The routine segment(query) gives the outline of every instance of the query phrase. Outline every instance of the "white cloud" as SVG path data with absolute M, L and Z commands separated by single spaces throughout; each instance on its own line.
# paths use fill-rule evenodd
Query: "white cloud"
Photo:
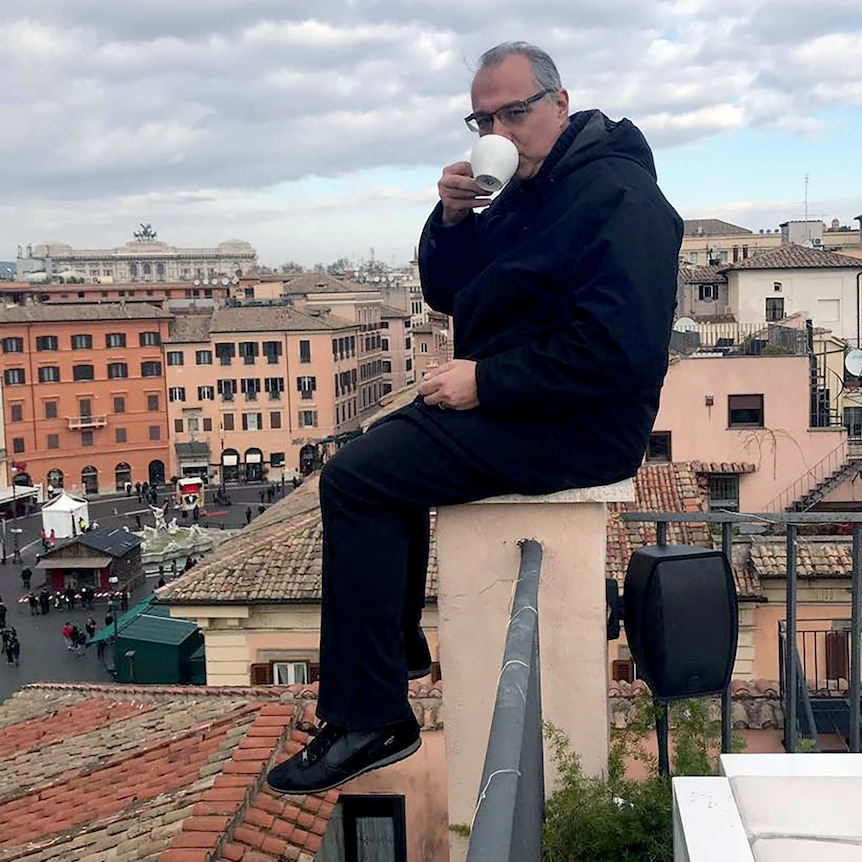
M 109 0 L 43 0 L 0 7 L 4 44 L 0 57 L 0 78 L 11 83 L 0 91 L 0 176 L 0 236 L 7 248 L 62 230 L 70 243 L 119 244 L 136 221 L 164 219 L 161 232 L 169 241 L 186 242 L 208 229 L 214 242 L 229 232 L 256 243 L 265 262 L 301 255 L 292 242 L 308 247 L 327 237 L 338 248 L 336 226 L 353 239 L 370 230 L 366 209 L 352 194 L 372 201 L 384 243 L 411 248 L 423 217 L 412 188 L 396 194 L 390 184 L 376 182 L 342 196 L 338 221 L 295 218 L 288 238 L 269 228 L 287 216 L 259 204 L 306 177 L 351 178 L 388 170 L 424 171 L 421 187 L 433 190 L 438 167 L 461 157 L 471 144 L 460 120 L 468 110 L 471 71 L 481 51 L 506 38 L 524 38 L 544 46 L 556 59 L 575 108 L 599 106 L 611 116 L 628 116 L 643 127 L 654 147 L 665 148 L 751 127 L 814 139 L 824 131 L 824 109 L 862 106 L 858 59 L 862 51 L 862 8 L 857 0 L 833 0 L 827 5 L 793 0 L 644 0 L 621 7 L 602 0 L 537 0 L 529 5 L 508 0 L 362 0 L 322 0 L 300 12 L 282 0 L 150 0 L 145 4 L 118 4 Z M 331 212 L 331 196 L 321 193 L 319 201 L 302 197 L 306 213 Z M 347 226 L 347 213 L 356 215 L 360 225 Z

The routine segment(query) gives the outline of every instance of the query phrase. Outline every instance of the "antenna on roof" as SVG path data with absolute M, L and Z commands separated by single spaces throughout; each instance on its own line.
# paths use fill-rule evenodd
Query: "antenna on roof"
M 858 378 L 862 373 L 862 349 L 854 349 L 849 352 L 845 358 L 844 365 L 847 373 Z

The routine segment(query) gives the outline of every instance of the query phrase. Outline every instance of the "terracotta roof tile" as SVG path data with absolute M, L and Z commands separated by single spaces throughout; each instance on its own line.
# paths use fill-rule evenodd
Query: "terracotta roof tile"
M 852 539 L 832 536 L 827 539 L 822 539 L 799 536 L 797 548 L 797 575 L 802 578 L 849 578 L 852 574 Z M 750 566 L 753 573 L 760 578 L 785 578 L 787 570 L 786 542 L 783 537 L 774 539 L 753 539 L 750 546 Z
M 721 268 L 722 272 L 741 270 L 764 269 L 831 268 L 843 268 L 862 269 L 862 263 L 859 259 L 831 251 L 806 247 L 791 243 L 759 253 L 746 259 Z
M 102 862 L 107 858 L 144 858 L 166 862 L 197 860 L 312 859 L 338 797 L 335 792 L 316 798 L 279 799 L 260 790 L 269 766 L 306 739 L 293 725 L 307 710 L 304 702 L 278 700 L 292 695 L 284 688 L 138 687 L 48 684 L 28 686 L 0 706 L 0 741 L 0 859 L 55 860 L 62 862 Z M 242 775 L 231 774 L 239 766 Z

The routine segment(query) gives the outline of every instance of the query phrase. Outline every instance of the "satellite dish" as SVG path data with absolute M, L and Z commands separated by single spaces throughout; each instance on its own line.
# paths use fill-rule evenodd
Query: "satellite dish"
M 195 279 L 193 282 L 193 283 L 195 286 L 199 286 L 201 283 L 199 279 Z
M 222 277 L 221 283 L 223 286 L 227 286 L 230 284 L 230 280 L 228 278 L 224 277 L 223 279 Z
M 205 278 L 202 282 L 203 285 L 207 285 L 211 282 L 208 281 L 210 280 Z
M 846 370 L 850 375 L 858 377 L 862 374 L 862 349 L 854 349 L 849 352 L 845 358 L 844 365 Z
M 231 279 L 231 283 L 235 285 L 239 283 L 239 278 L 235 276 Z
M 688 317 L 683 317 L 676 321 L 673 327 L 673 330 L 679 332 L 694 332 L 698 331 L 698 327 L 695 321 Z

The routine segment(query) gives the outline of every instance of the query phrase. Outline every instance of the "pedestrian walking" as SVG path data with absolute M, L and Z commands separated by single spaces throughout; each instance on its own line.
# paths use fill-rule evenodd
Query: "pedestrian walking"
M 138 503 L 142 503 L 142 487 L 140 481 L 136 481 L 135 486 L 134 485 Z
M 93 618 L 89 616 L 86 621 L 84 626 L 85 630 L 88 640 L 92 640 L 96 632 L 97 624 Z
M 64 596 L 67 610 L 74 610 L 75 604 L 76 592 L 74 587 L 70 583 L 65 589 L 63 594 Z
M 260 503 L 264 503 L 265 492 L 262 488 L 259 492 L 259 499 Z
M 39 599 L 40 611 L 42 615 L 47 615 L 50 610 L 50 595 L 47 588 L 43 587 L 39 593 Z
M 252 518 L 252 511 L 250 506 L 247 506 L 245 512 L 246 524 L 249 525 Z
M 52 528 L 49 535 L 49 546 L 52 550 L 55 546 L 56 542 L 56 537 L 55 530 Z
M 7 611 L 7 607 L 0 596 L 0 629 L 5 629 L 6 625 Z
M 28 601 L 31 613 L 31 616 L 36 616 L 38 613 L 38 600 L 36 596 L 32 591 L 28 595 Z
M 25 567 L 21 572 L 21 578 L 22 584 L 25 590 L 29 591 L 30 589 L 32 575 L 32 571 L 29 567 Z
M 43 526 L 39 532 L 40 540 L 42 545 L 43 551 L 48 550 L 49 545 L 48 542 L 48 536 Z
M 142 529 L 142 524 L 141 517 L 139 513 L 135 514 L 136 527 L 137 531 L 141 531 Z
M 262 503 L 258 505 L 258 514 L 261 515 L 265 512 L 266 506 Z
M 120 592 L 120 606 L 122 611 L 124 612 L 128 611 L 129 607 L 129 594 L 128 590 L 124 589 Z
M 72 640 L 71 640 L 74 627 L 71 622 L 67 620 L 62 627 L 61 631 L 66 649 L 71 651 L 72 647 Z
M 127 497 L 131 495 L 131 492 L 132 486 L 130 481 L 125 481 L 124 486 L 125 492 Z
M 83 656 L 87 645 L 87 636 L 85 632 L 76 628 L 73 634 L 73 651 L 78 657 Z
M 14 628 L 3 630 L 3 648 L 7 661 L 8 665 L 19 666 L 20 648 L 20 644 L 18 640 L 17 634 Z

